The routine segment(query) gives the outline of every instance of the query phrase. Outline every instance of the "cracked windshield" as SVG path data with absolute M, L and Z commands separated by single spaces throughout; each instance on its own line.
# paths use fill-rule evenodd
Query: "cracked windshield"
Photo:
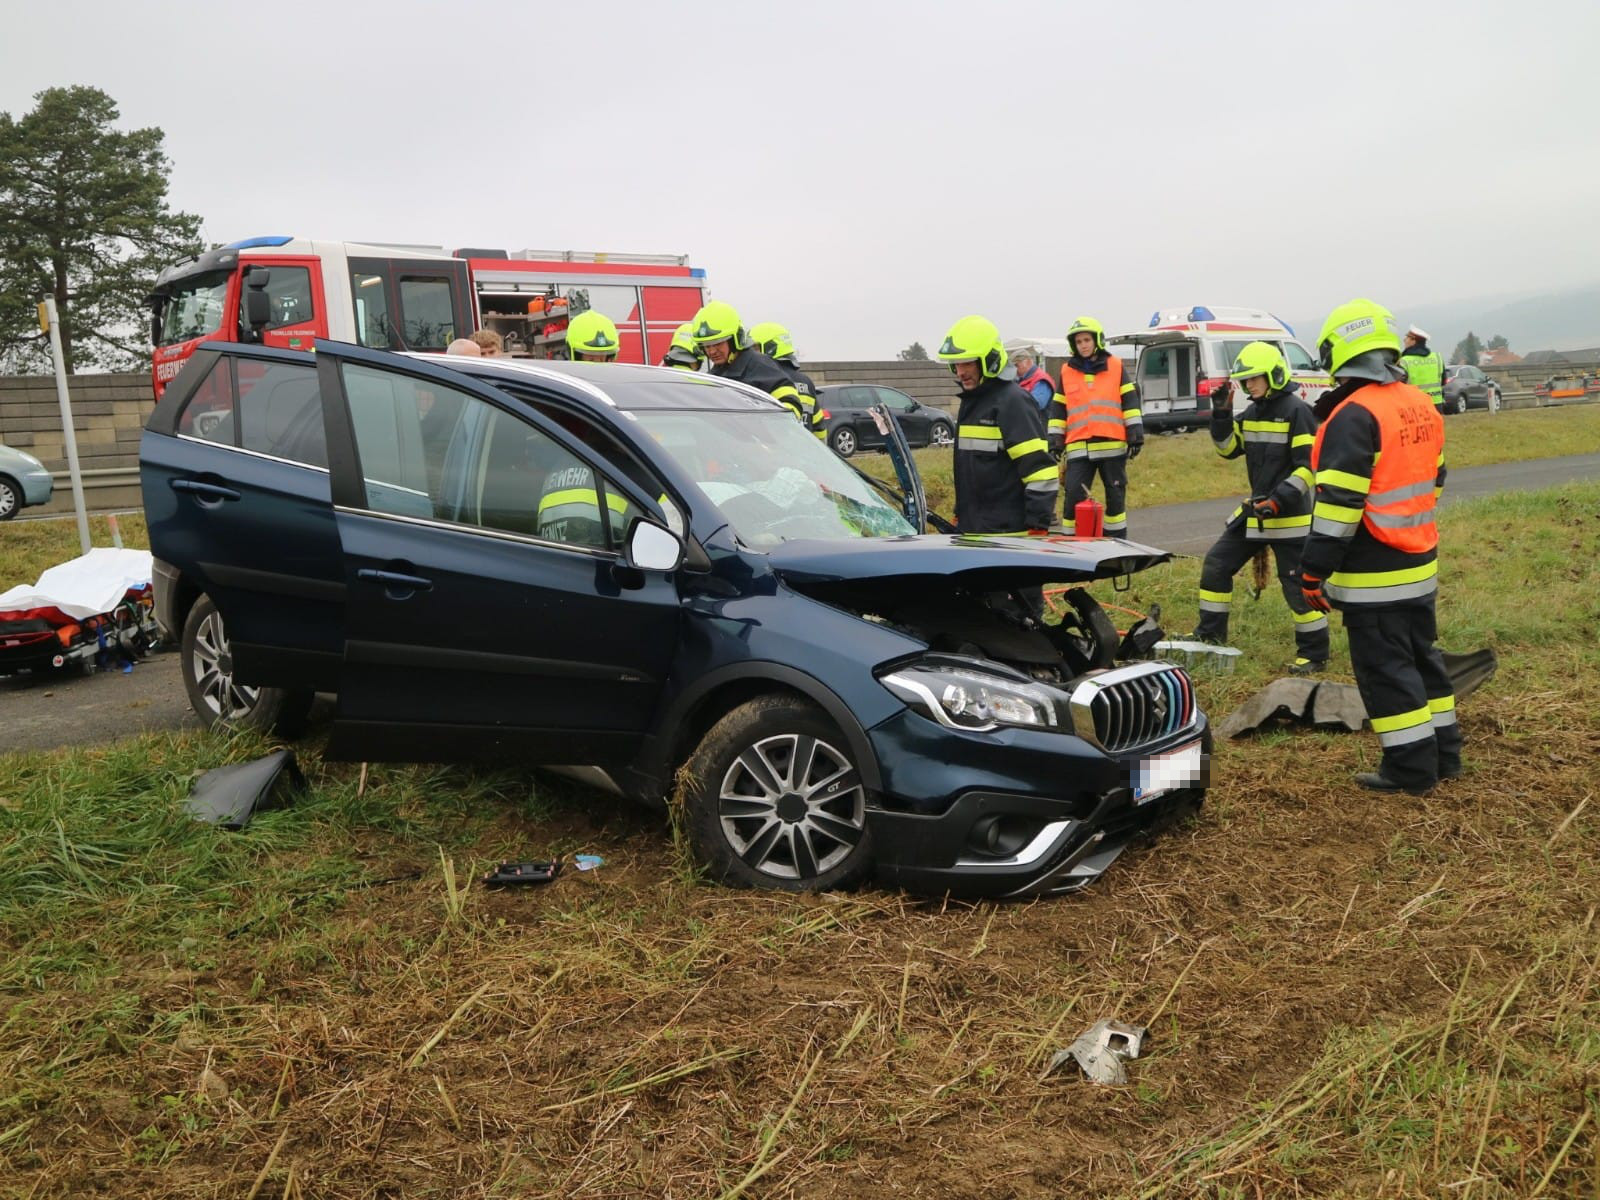
M 898 510 L 786 413 L 682 412 L 639 412 L 639 421 L 689 474 L 726 517 L 741 542 L 752 549 L 766 549 L 786 540 L 897 536 L 915 532 Z

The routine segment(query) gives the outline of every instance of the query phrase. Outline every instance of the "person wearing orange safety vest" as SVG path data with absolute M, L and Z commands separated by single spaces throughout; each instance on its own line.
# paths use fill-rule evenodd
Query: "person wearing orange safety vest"
M 1368 718 L 1383 750 L 1379 769 L 1354 777 L 1365 788 L 1421 794 L 1461 772 L 1462 742 L 1452 685 L 1436 645 L 1437 533 L 1434 508 L 1445 478 L 1443 418 L 1425 392 L 1408 382 L 1399 363 L 1401 341 L 1392 313 L 1370 300 L 1354 300 L 1332 310 L 1318 339 L 1320 365 L 1336 379 L 1336 387 L 1318 400 L 1317 413 L 1326 418 L 1314 441 L 1311 463 L 1316 485 L 1312 525 L 1301 559 L 1300 583 L 1306 603 L 1322 612 L 1338 606 L 1348 635 L 1352 666 Z
M 1063 500 L 1065 522 L 1071 525 L 1074 506 L 1086 497 L 1097 472 L 1105 489 L 1104 531 L 1107 536 L 1126 537 L 1128 525 L 1126 507 L 1127 463 L 1143 449 L 1144 432 L 1136 385 L 1124 377 L 1121 359 L 1107 352 L 1102 324 L 1090 317 L 1078 317 L 1067 332 L 1073 354 L 1062 367 L 1060 394 L 1051 405 L 1048 429 L 1052 453 L 1064 452 L 1067 461 Z

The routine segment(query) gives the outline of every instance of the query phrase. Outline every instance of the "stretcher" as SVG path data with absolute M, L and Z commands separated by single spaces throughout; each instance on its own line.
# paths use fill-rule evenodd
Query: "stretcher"
M 74 671 L 85 674 L 141 659 L 158 640 L 151 585 L 152 561 L 149 551 L 101 548 L 46 570 L 33 585 L 18 585 L 0 595 L 0 676 L 28 673 L 39 675 Z

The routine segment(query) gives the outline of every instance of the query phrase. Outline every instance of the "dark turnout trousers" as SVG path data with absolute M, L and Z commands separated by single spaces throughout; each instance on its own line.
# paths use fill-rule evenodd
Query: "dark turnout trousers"
M 1204 560 L 1199 587 L 1200 618 L 1195 631 L 1198 637 L 1222 643 L 1227 642 L 1234 577 L 1259 549 L 1269 547 L 1273 552 L 1279 582 L 1294 621 L 1296 653 L 1301 658 L 1325 661 L 1329 656 L 1329 626 L 1326 614 L 1315 611 L 1306 603 L 1295 575 L 1299 566 L 1304 537 L 1250 540 L 1241 522 L 1228 527 L 1208 552 Z
M 1127 487 L 1127 457 L 1125 451 L 1110 457 L 1068 457 L 1063 490 L 1063 521 L 1069 529 L 1074 525 L 1074 506 L 1088 496 L 1097 471 L 1104 485 L 1105 497 L 1104 533 L 1109 537 L 1127 537 L 1126 493 Z
M 1367 608 L 1353 605 L 1342 610 L 1354 673 L 1370 722 L 1382 745 L 1381 774 L 1407 788 L 1427 787 L 1461 769 L 1462 736 L 1456 719 L 1454 690 L 1435 642 L 1437 634 L 1434 601 L 1432 595 L 1419 603 Z

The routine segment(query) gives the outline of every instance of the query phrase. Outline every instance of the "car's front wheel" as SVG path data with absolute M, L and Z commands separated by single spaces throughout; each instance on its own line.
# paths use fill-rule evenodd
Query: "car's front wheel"
M 953 445 L 955 438 L 953 427 L 947 423 L 940 421 L 933 424 L 930 431 L 930 444 L 939 447 L 947 447 Z
M 184 624 L 180 644 L 181 664 L 185 686 L 193 710 L 209 725 L 224 725 L 252 728 L 290 738 L 303 729 L 315 695 L 310 691 L 242 685 L 234 677 L 231 649 L 221 615 L 208 596 L 201 596 L 190 610 Z
M 798 696 L 756 697 L 729 712 L 711 728 L 689 760 L 681 796 L 692 846 L 714 880 L 741 886 L 788 891 L 824 890 L 849 885 L 866 874 L 874 854 L 866 821 L 867 791 L 843 736 L 823 712 Z
M 22 495 L 20 487 L 17 483 L 6 476 L 0 475 L 0 521 L 13 519 L 22 506 Z
M 848 458 L 854 454 L 858 448 L 858 441 L 854 430 L 848 426 L 840 426 L 832 431 L 828 436 L 829 446 L 841 457 Z

